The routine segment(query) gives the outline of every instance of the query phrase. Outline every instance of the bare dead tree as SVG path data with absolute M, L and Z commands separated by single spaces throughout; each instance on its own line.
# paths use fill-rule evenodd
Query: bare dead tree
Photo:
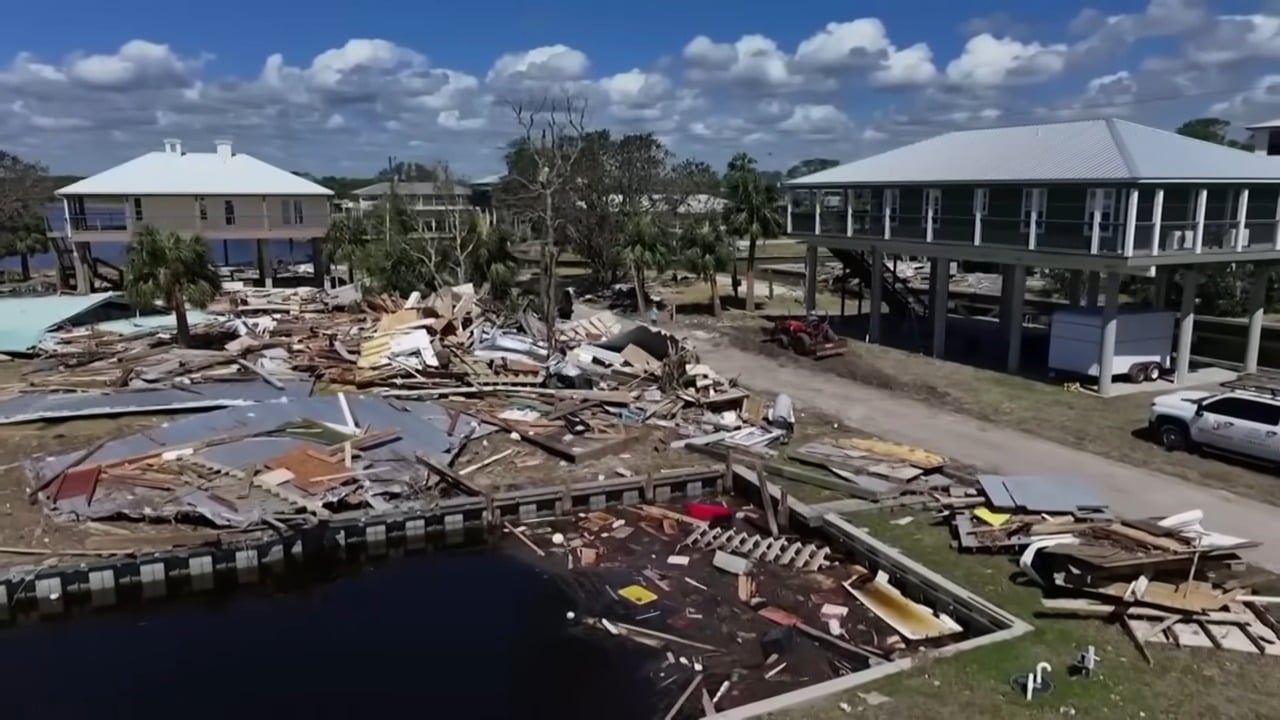
M 556 212 L 557 201 L 567 194 L 572 198 L 575 180 L 575 166 L 582 149 L 581 137 L 585 134 L 587 101 L 569 94 L 557 97 L 546 96 L 535 102 L 514 101 L 509 104 L 522 133 L 516 153 L 524 153 L 520 160 L 527 163 L 526 172 L 513 173 L 513 180 L 533 202 L 526 204 L 523 211 L 529 221 L 541 227 L 543 234 L 540 263 L 544 318 L 546 322 L 548 347 L 554 351 L 555 337 L 554 329 L 557 308 L 556 269 L 559 253 L 557 237 L 565 222 Z
M 479 240 L 478 234 L 470 231 L 474 221 L 475 209 L 464 208 L 454 202 L 460 184 L 446 161 L 435 165 L 436 185 L 436 195 L 445 198 L 445 205 L 440 212 L 444 217 L 444 227 L 429 239 L 428 251 L 432 259 L 431 271 L 441 287 L 462 284 L 474 279 L 467 277 Z

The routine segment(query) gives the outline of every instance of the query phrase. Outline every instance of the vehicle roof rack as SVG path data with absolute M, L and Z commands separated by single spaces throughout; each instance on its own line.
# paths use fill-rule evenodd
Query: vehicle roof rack
M 1267 370 L 1252 373 L 1242 374 L 1234 380 L 1221 383 L 1221 386 L 1228 389 L 1245 391 L 1280 399 L 1280 371 Z

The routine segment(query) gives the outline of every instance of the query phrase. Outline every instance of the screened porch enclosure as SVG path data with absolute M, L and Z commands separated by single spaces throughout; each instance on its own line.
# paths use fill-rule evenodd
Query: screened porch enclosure
M 1073 185 L 1012 186 L 1008 185 L 979 186 L 969 185 L 796 189 L 789 190 L 788 229 L 791 234 L 989 246 L 1098 255 L 1140 256 L 1280 249 L 1280 185 L 1115 184 L 1111 185 Z

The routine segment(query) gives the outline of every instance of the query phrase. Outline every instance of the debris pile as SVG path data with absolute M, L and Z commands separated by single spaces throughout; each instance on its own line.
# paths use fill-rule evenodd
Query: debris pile
M 762 448 L 783 438 L 764 412 L 769 404 L 715 373 L 675 336 L 643 326 L 628 327 L 608 312 L 554 326 L 554 343 L 546 343 L 546 328 L 532 312 L 492 306 L 466 285 L 403 299 L 381 296 L 356 300 L 334 290 L 236 290 L 217 307 L 227 315 L 209 316 L 191 327 L 195 348 L 175 348 L 169 332 L 155 328 L 125 333 L 83 328 L 59 336 L 0 400 L 0 424 L 128 414 L 212 411 L 171 420 L 159 427 L 28 460 L 30 494 L 57 520 L 179 522 L 203 527 L 251 529 L 313 523 L 349 512 L 403 511 L 449 497 L 663 472 L 698 459 L 678 443 L 730 427 L 725 446 Z
M 787 515 L 779 509 L 744 508 L 731 500 L 705 499 L 680 506 L 640 505 L 506 527 L 547 567 L 554 570 L 580 599 L 580 622 L 587 628 L 664 651 L 652 668 L 653 679 L 671 709 L 668 717 L 709 715 L 807 685 L 872 667 L 963 637 L 964 630 L 951 618 L 904 597 L 885 576 L 844 560 L 824 544 L 786 533 Z
M 245 529 L 299 521 L 305 524 L 351 509 L 364 508 L 379 511 L 426 503 L 456 493 L 476 492 L 447 468 L 464 443 L 492 432 L 496 428 L 429 403 L 405 402 L 340 394 L 295 398 L 287 403 L 268 403 L 191 416 L 142 432 L 113 439 L 83 450 L 33 460 L 27 465 L 33 491 L 57 520 L 126 519 L 144 521 L 178 521 L 222 528 Z
M 718 419 L 722 430 L 677 441 L 674 446 L 687 446 L 696 451 L 722 458 L 732 453 L 735 461 L 754 468 L 758 475 L 802 483 L 846 498 L 816 505 L 827 512 L 849 512 L 880 507 L 945 506 L 968 496 L 968 490 L 959 482 L 965 478 L 958 469 L 952 471 L 946 458 L 919 448 L 876 439 L 838 435 L 797 445 L 770 447 L 783 437 L 784 431 L 770 426 L 772 409 L 752 395 L 745 401 L 742 413 Z
M 1144 643 L 1159 642 L 1280 655 L 1280 627 L 1264 606 L 1277 599 L 1251 594 L 1252 578 L 1239 553 L 1260 546 L 1258 542 L 1203 528 L 1203 513 L 1197 510 L 1162 518 L 1118 518 L 1087 481 L 1075 477 L 982 475 L 978 478 L 982 490 L 973 507 L 952 509 L 949 523 L 962 550 L 1018 553 L 1021 572 L 1045 590 L 1043 605 L 1047 613 L 1105 618 L 1122 625 L 1148 662 L 1152 662 Z

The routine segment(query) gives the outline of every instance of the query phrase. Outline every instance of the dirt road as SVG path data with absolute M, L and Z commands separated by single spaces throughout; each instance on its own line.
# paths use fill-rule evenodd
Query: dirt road
M 694 333 L 691 338 L 704 362 L 726 377 L 737 376 L 744 385 L 763 392 L 787 392 L 796 402 L 798 411 L 810 407 L 839 418 L 860 429 L 896 441 L 919 445 L 968 463 L 1005 474 L 1071 474 L 1090 478 L 1119 514 L 1162 515 L 1193 509 L 1203 509 L 1207 528 L 1262 541 L 1263 547 L 1246 554 L 1247 559 L 1270 570 L 1280 572 L 1280 522 L 1276 522 L 1280 509 L 1272 506 L 1060 445 L 1028 434 L 999 427 L 823 373 L 783 365 L 767 357 L 738 350 L 711 333 Z

